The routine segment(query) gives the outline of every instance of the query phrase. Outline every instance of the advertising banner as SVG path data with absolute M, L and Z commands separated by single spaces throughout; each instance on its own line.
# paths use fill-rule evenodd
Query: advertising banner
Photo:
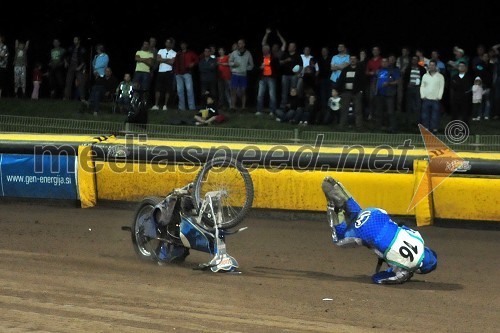
M 77 157 L 64 154 L 43 154 L 39 155 L 17 154 L 0 154 L 0 195 L 4 197 L 52 198 L 55 199 L 78 199 L 77 188 L 76 165 Z

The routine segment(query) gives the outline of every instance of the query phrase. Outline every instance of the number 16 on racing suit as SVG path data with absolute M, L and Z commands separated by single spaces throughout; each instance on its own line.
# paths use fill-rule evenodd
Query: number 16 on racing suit
M 332 241 L 339 247 L 351 247 L 355 245 L 365 246 L 373 250 L 379 258 L 379 264 L 376 272 L 372 277 L 373 282 L 379 284 L 400 284 L 410 280 L 414 273 L 423 274 L 431 273 L 437 266 L 437 254 L 427 246 L 419 232 L 405 226 L 399 225 L 392 220 L 385 210 L 378 208 L 370 208 L 362 209 L 352 196 L 341 184 L 330 177 L 326 177 L 321 185 L 328 202 L 327 211 L 328 220 L 332 230 Z M 380 261 L 386 262 L 389 267 L 386 271 L 378 271 L 380 267 Z

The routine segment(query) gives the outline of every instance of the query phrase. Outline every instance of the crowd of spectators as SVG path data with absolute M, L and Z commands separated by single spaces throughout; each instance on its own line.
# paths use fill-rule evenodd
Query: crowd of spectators
M 442 130 L 441 119 L 443 113 L 465 122 L 498 119 L 500 107 L 500 80 L 499 45 L 486 46 L 479 44 L 472 55 L 457 45 L 453 49 L 453 59 L 443 60 L 436 48 L 426 54 L 422 49 L 402 46 L 398 53 L 385 52 L 382 44 L 353 52 L 345 42 L 337 43 L 335 50 L 324 46 L 316 56 L 310 46 L 289 41 L 277 30 L 265 29 L 259 50 L 248 50 L 245 39 L 236 40 L 229 49 L 208 43 L 206 47 L 198 51 L 192 50 L 186 40 L 177 42 L 172 36 L 162 39 L 163 46 L 158 46 L 156 38 L 145 39 L 137 50 L 129 71 L 121 72 L 118 79 L 112 71 L 110 58 L 103 43 L 96 44 L 89 50 L 83 46 L 79 37 L 75 35 L 70 46 L 62 47 L 60 39 L 53 39 L 48 62 L 44 64 L 37 59 L 30 59 L 30 41 L 16 41 L 12 50 L 6 45 L 4 37 L 0 35 L 0 98 L 9 84 L 13 84 L 15 96 L 36 99 L 43 97 L 80 100 L 87 110 L 99 116 L 101 102 L 121 102 L 122 106 L 129 101 L 134 90 L 146 91 L 150 110 L 200 110 L 207 95 L 211 96 L 219 112 L 254 112 L 258 116 L 299 125 L 319 124 L 343 127 L 350 126 L 362 132 L 368 124 L 394 133 L 400 131 L 401 126 L 420 124 L 435 132 Z M 39 93 L 41 85 L 45 85 L 48 97 Z M 32 82 L 32 91 L 27 91 L 27 80 Z M 29 60 L 33 62 L 31 73 L 27 72 Z M 247 109 L 250 104 L 256 108 Z

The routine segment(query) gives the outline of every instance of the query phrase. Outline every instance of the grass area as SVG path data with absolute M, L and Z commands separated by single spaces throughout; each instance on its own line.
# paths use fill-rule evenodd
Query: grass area
M 90 112 L 80 112 L 82 105 L 80 101 L 65 101 L 57 99 L 41 99 L 36 101 L 28 99 L 6 98 L 0 98 L 0 114 L 20 116 L 84 120 L 98 120 L 123 123 L 127 117 L 122 114 L 116 114 L 112 112 L 113 103 L 101 103 L 101 113 L 96 117 Z M 227 117 L 227 121 L 213 126 L 232 128 L 244 128 L 274 130 L 288 130 L 296 128 L 300 131 L 307 130 L 326 132 L 354 132 L 353 128 L 340 128 L 334 125 L 326 126 L 313 125 L 303 126 L 277 122 L 267 115 L 255 116 L 255 108 L 249 108 L 245 111 L 229 112 L 223 112 Z M 194 111 L 186 111 L 180 112 L 170 107 L 168 111 L 159 110 L 153 111 L 148 111 L 148 123 L 164 125 L 173 124 L 192 119 L 194 115 Z M 500 121 L 489 120 L 491 121 L 470 122 L 470 134 L 495 135 L 500 135 Z M 419 133 L 417 126 L 408 127 L 401 125 L 401 133 Z M 368 122 L 368 132 L 378 133 L 382 131 L 373 124 Z M 399 123 L 404 124 L 405 114 L 398 114 Z M 442 121 L 443 129 L 449 120 L 448 116 L 444 115 Z
M 46 99 L 35 101 L 27 99 L 3 98 L 0 101 L 0 114 L 31 117 L 40 117 L 70 119 L 93 120 L 100 120 L 114 122 L 125 122 L 126 116 L 122 114 L 113 114 L 113 103 L 101 103 L 101 113 L 96 117 L 90 112 L 80 112 L 82 105 L 80 101 L 69 101 Z M 221 111 L 226 116 L 227 121 L 212 126 L 235 128 L 245 128 L 279 130 L 288 130 L 292 128 L 297 127 L 289 124 L 276 122 L 274 118 L 271 118 L 267 115 L 259 116 L 255 116 L 255 108 L 248 108 L 244 112 L 240 111 L 235 112 Z M 161 125 L 174 124 L 191 120 L 196 112 L 192 111 L 178 111 L 170 106 L 167 111 L 159 110 L 148 110 L 148 123 Z M 327 126 L 314 126 L 319 130 L 332 130 Z

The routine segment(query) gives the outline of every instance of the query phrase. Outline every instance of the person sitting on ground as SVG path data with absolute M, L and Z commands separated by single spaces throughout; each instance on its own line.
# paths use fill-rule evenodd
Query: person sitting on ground
M 224 116 L 218 112 L 214 97 L 212 95 L 205 93 L 205 107 L 198 112 L 194 117 L 195 121 L 195 125 L 199 126 L 202 125 L 208 125 L 214 123 L 214 122 L 219 123 L 224 120 Z
M 284 109 L 280 108 L 276 110 L 276 121 L 282 122 L 297 123 L 295 117 L 297 113 L 303 114 L 304 110 L 304 98 L 298 94 L 298 89 L 294 87 L 291 87 L 287 103 L 285 105 Z
M 374 251 L 379 259 L 375 274 L 371 276 L 374 284 L 401 284 L 410 280 L 414 273 L 426 274 L 435 270 L 437 266 L 437 257 L 436 252 L 426 246 L 422 237 L 419 232 L 405 226 L 397 224 L 393 221 L 386 211 L 380 208 L 368 208 L 362 209 L 341 183 L 328 176 L 322 181 L 322 188 L 327 200 L 327 215 L 329 224 L 332 230 L 332 242 L 341 247 L 348 247 L 354 245 L 363 245 Z M 379 271 L 384 261 L 389 267 L 386 271 Z
M 297 123 L 300 125 L 306 126 L 309 124 L 310 120 L 316 112 L 318 107 L 316 95 L 312 94 L 311 94 L 307 96 L 307 105 L 303 108 L 298 108 L 296 113 L 295 114 L 293 119 L 293 123 Z

